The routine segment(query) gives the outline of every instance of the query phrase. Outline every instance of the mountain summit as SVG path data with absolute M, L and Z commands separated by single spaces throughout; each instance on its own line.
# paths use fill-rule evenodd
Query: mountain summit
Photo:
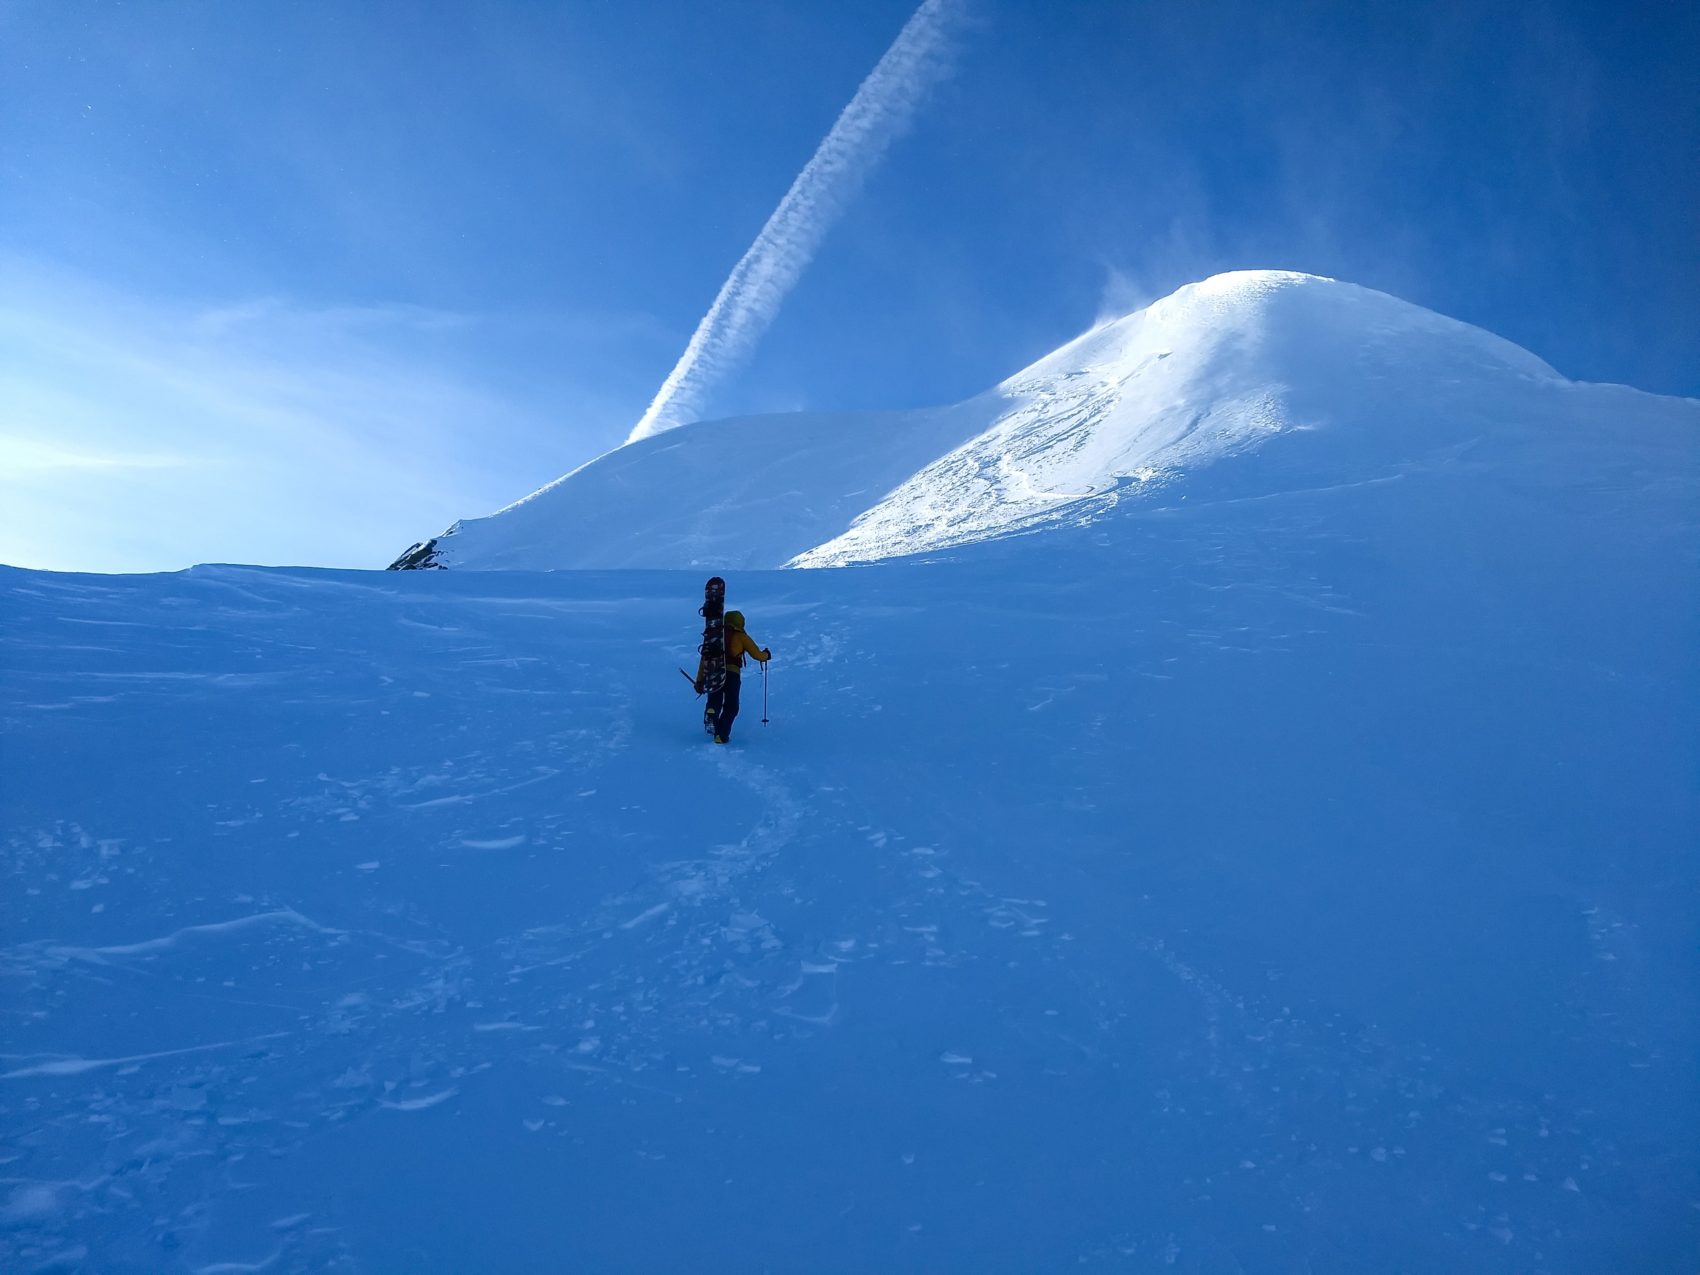
M 828 566 L 938 550 L 1040 528 L 1094 521 L 1125 502 L 1149 508 L 1184 500 L 1251 497 L 1386 477 L 1458 456 L 1487 441 L 1530 437 L 1531 421 L 1548 435 L 1586 442 L 1620 416 L 1629 394 L 1655 415 L 1692 413 L 1693 403 L 1569 382 L 1537 357 L 1500 337 L 1373 290 L 1317 276 L 1281 271 L 1242 271 L 1216 275 L 1085 334 L 977 397 L 942 408 L 880 413 L 798 413 L 697 423 L 618 448 L 489 517 L 465 520 L 400 556 L 394 568 L 549 569 Z

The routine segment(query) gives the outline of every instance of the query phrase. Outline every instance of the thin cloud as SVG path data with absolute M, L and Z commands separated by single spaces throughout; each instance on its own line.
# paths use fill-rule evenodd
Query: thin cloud
M 0 254 L 0 509 L 0 563 L 53 569 L 158 570 L 211 560 L 382 567 L 404 545 L 468 513 L 492 510 L 563 445 L 562 418 L 619 420 L 632 410 L 575 381 L 537 375 L 518 345 L 610 347 L 594 316 L 548 315 L 532 318 L 449 313 L 413 306 L 307 306 L 272 298 L 199 306 L 126 294 L 61 271 Z
M 181 455 L 119 452 L 67 447 L 36 439 L 0 434 L 0 469 L 14 475 L 57 470 L 171 469 L 203 463 L 196 458 Z
M 963 14 L 963 0 L 925 0 L 860 87 L 723 285 L 679 361 L 626 441 L 637 441 L 695 419 L 709 391 L 748 356 L 818 248 L 820 241 L 893 140 L 905 129 L 926 92 L 948 69 L 948 39 Z

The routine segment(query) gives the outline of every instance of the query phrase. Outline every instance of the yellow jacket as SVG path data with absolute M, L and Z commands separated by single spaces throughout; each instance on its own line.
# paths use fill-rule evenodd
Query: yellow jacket
M 770 653 L 757 645 L 743 630 L 726 627 L 725 664 L 729 674 L 741 673 L 744 654 L 759 662 L 764 663 L 770 658 Z M 699 666 L 695 680 L 698 687 L 703 684 L 707 670 L 707 661 L 705 657 L 699 660 Z

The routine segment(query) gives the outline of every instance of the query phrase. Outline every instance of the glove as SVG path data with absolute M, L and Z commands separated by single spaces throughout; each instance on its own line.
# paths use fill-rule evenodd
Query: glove
M 763 662 L 765 662 L 771 659 L 771 650 L 767 648 L 763 648 L 762 654 Z
M 695 692 L 699 695 L 704 693 L 705 689 L 704 683 L 700 680 L 693 683 Z

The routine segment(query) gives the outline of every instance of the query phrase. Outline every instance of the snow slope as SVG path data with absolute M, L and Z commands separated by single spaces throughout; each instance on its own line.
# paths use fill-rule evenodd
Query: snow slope
M 938 414 L 689 428 L 613 453 L 534 501 L 448 538 L 487 566 L 599 561 L 606 570 L 364 573 L 212 566 L 160 577 L 89 577 L 0 569 L 0 1005 L 0 1267 L 3 1271 L 792 1271 L 1571 1272 L 1690 1270 L 1700 1250 L 1700 784 L 1700 404 L 1566 382 L 1503 342 L 1343 284 L 1255 275 L 1204 287 L 1097 332 L 984 398 Z M 754 679 L 731 747 L 708 746 L 678 667 L 692 662 L 703 571 L 641 569 L 705 554 L 714 562 L 876 561 L 824 570 L 729 570 L 729 600 L 775 653 L 769 717 Z M 712 466 L 750 483 L 706 496 Z
M 1687 1270 L 1700 1250 L 1700 973 L 1694 960 L 1700 862 L 1696 448 L 1626 416 L 1620 433 L 1545 469 L 1507 469 L 1486 444 L 1454 464 L 1258 497 L 1119 504 L 1089 524 L 839 571 L 732 572 L 730 598 L 776 653 L 768 727 L 754 681 L 732 747 L 706 745 L 676 666 L 691 660 L 700 571 L 342 573 L 221 567 L 126 579 L 0 570 L 6 780 L 0 849 L 7 1028 L 0 1066 L 0 1266 L 9 1271 L 785 1271 L 1582 1272 Z
M 974 399 L 953 407 L 886 414 L 797 414 L 702 423 L 617 449 L 493 517 L 463 521 L 431 544 L 434 565 L 503 569 L 823 566 L 877 560 L 1093 517 L 1128 499 L 1156 505 L 1200 495 L 1200 479 L 1240 495 L 1271 495 L 1309 485 L 1384 477 L 1416 465 L 1448 463 L 1463 450 L 1537 423 L 1543 436 L 1586 438 L 1608 428 L 1622 410 L 1624 390 L 1569 383 L 1538 359 L 1500 338 L 1366 288 L 1277 270 L 1216 276 L 1082 337 Z M 1632 413 L 1692 420 L 1693 407 L 1640 395 Z

